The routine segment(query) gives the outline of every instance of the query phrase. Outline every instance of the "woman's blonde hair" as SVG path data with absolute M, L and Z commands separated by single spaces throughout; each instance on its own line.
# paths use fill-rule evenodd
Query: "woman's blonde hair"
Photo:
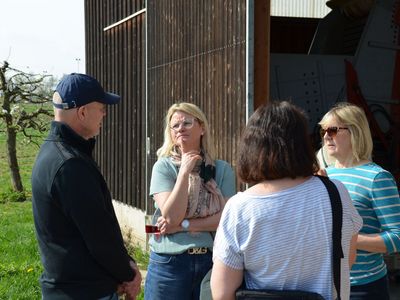
M 334 118 L 348 128 L 351 134 L 352 154 L 356 161 L 367 160 L 372 160 L 373 143 L 368 121 L 363 109 L 355 105 L 346 102 L 342 102 L 335 105 L 332 109 L 327 112 L 319 123 L 320 126 L 324 127 L 327 125 L 331 118 Z
M 158 158 L 170 156 L 174 153 L 174 143 L 171 134 L 170 124 L 172 116 L 175 112 L 182 112 L 190 115 L 197 119 L 200 125 L 203 127 L 204 133 L 201 137 L 200 146 L 206 155 L 208 155 L 209 159 L 214 160 L 215 156 L 214 146 L 211 134 L 209 128 L 209 124 L 205 115 L 199 107 L 194 104 L 190 103 L 183 102 L 174 104 L 169 108 L 167 114 L 165 118 L 164 129 L 164 141 L 162 146 L 157 150 L 157 154 Z

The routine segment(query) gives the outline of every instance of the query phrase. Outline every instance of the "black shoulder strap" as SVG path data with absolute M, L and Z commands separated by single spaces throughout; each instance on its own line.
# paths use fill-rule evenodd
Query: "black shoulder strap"
M 332 212 L 332 229 L 333 251 L 333 271 L 334 283 L 337 293 L 337 299 L 340 300 L 341 298 L 340 294 L 341 264 L 340 260 L 344 257 L 341 243 L 342 237 L 342 222 L 343 218 L 342 213 L 342 204 L 340 196 L 336 186 L 329 178 L 322 176 L 316 176 L 321 180 L 325 186 L 329 194 L 331 204 Z

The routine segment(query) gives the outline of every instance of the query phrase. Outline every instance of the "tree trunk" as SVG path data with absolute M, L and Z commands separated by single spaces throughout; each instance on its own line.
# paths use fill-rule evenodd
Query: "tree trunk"
M 8 127 L 7 130 L 7 154 L 9 167 L 11 175 L 12 184 L 14 191 L 20 192 L 24 191 L 20 174 L 18 162 L 17 158 L 16 145 L 16 133 L 14 129 Z

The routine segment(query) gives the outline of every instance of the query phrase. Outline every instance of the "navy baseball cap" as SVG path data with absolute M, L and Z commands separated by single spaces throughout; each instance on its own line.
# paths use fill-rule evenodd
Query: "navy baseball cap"
M 100 83 L 94 78 L 86 74 L 72 73 L 68 75 L 65 75 L 58 84 L 55 91 L 59 94 L 62 100 L 62 103 L 53 103 L 53 106 L 60 109 L 66 110 L 82 106 L 95 101 L 109 105 L 117 104 L 120 100 L 120 96 L 112 93 L 105 92 Z

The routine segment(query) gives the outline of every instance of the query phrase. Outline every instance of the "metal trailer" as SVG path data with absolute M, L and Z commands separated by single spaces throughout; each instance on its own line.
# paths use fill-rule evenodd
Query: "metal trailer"
M 388 0 L 364 1 L 362 6 L 359 1 L 336 1 L 326 2 L 333 10 L 320 21 L 308 54 L 287 54 L 271 53 L 270 60 L 270 99 L 288 99 L 306 110 L 309 116 L 309 130 L 313 135 L 316 145 L 321 141 L 318 135 L 318 122 L 326 111 L 335 103 L 341 101 L 348 101 L 363 107 L 369 120 L 374 142 L 374 160 L 394 175 L 399 186 L 400 180 L 400 31 L 400 0 Z M 356 3 L 354 7 L 342 5 L 351 2 Z

